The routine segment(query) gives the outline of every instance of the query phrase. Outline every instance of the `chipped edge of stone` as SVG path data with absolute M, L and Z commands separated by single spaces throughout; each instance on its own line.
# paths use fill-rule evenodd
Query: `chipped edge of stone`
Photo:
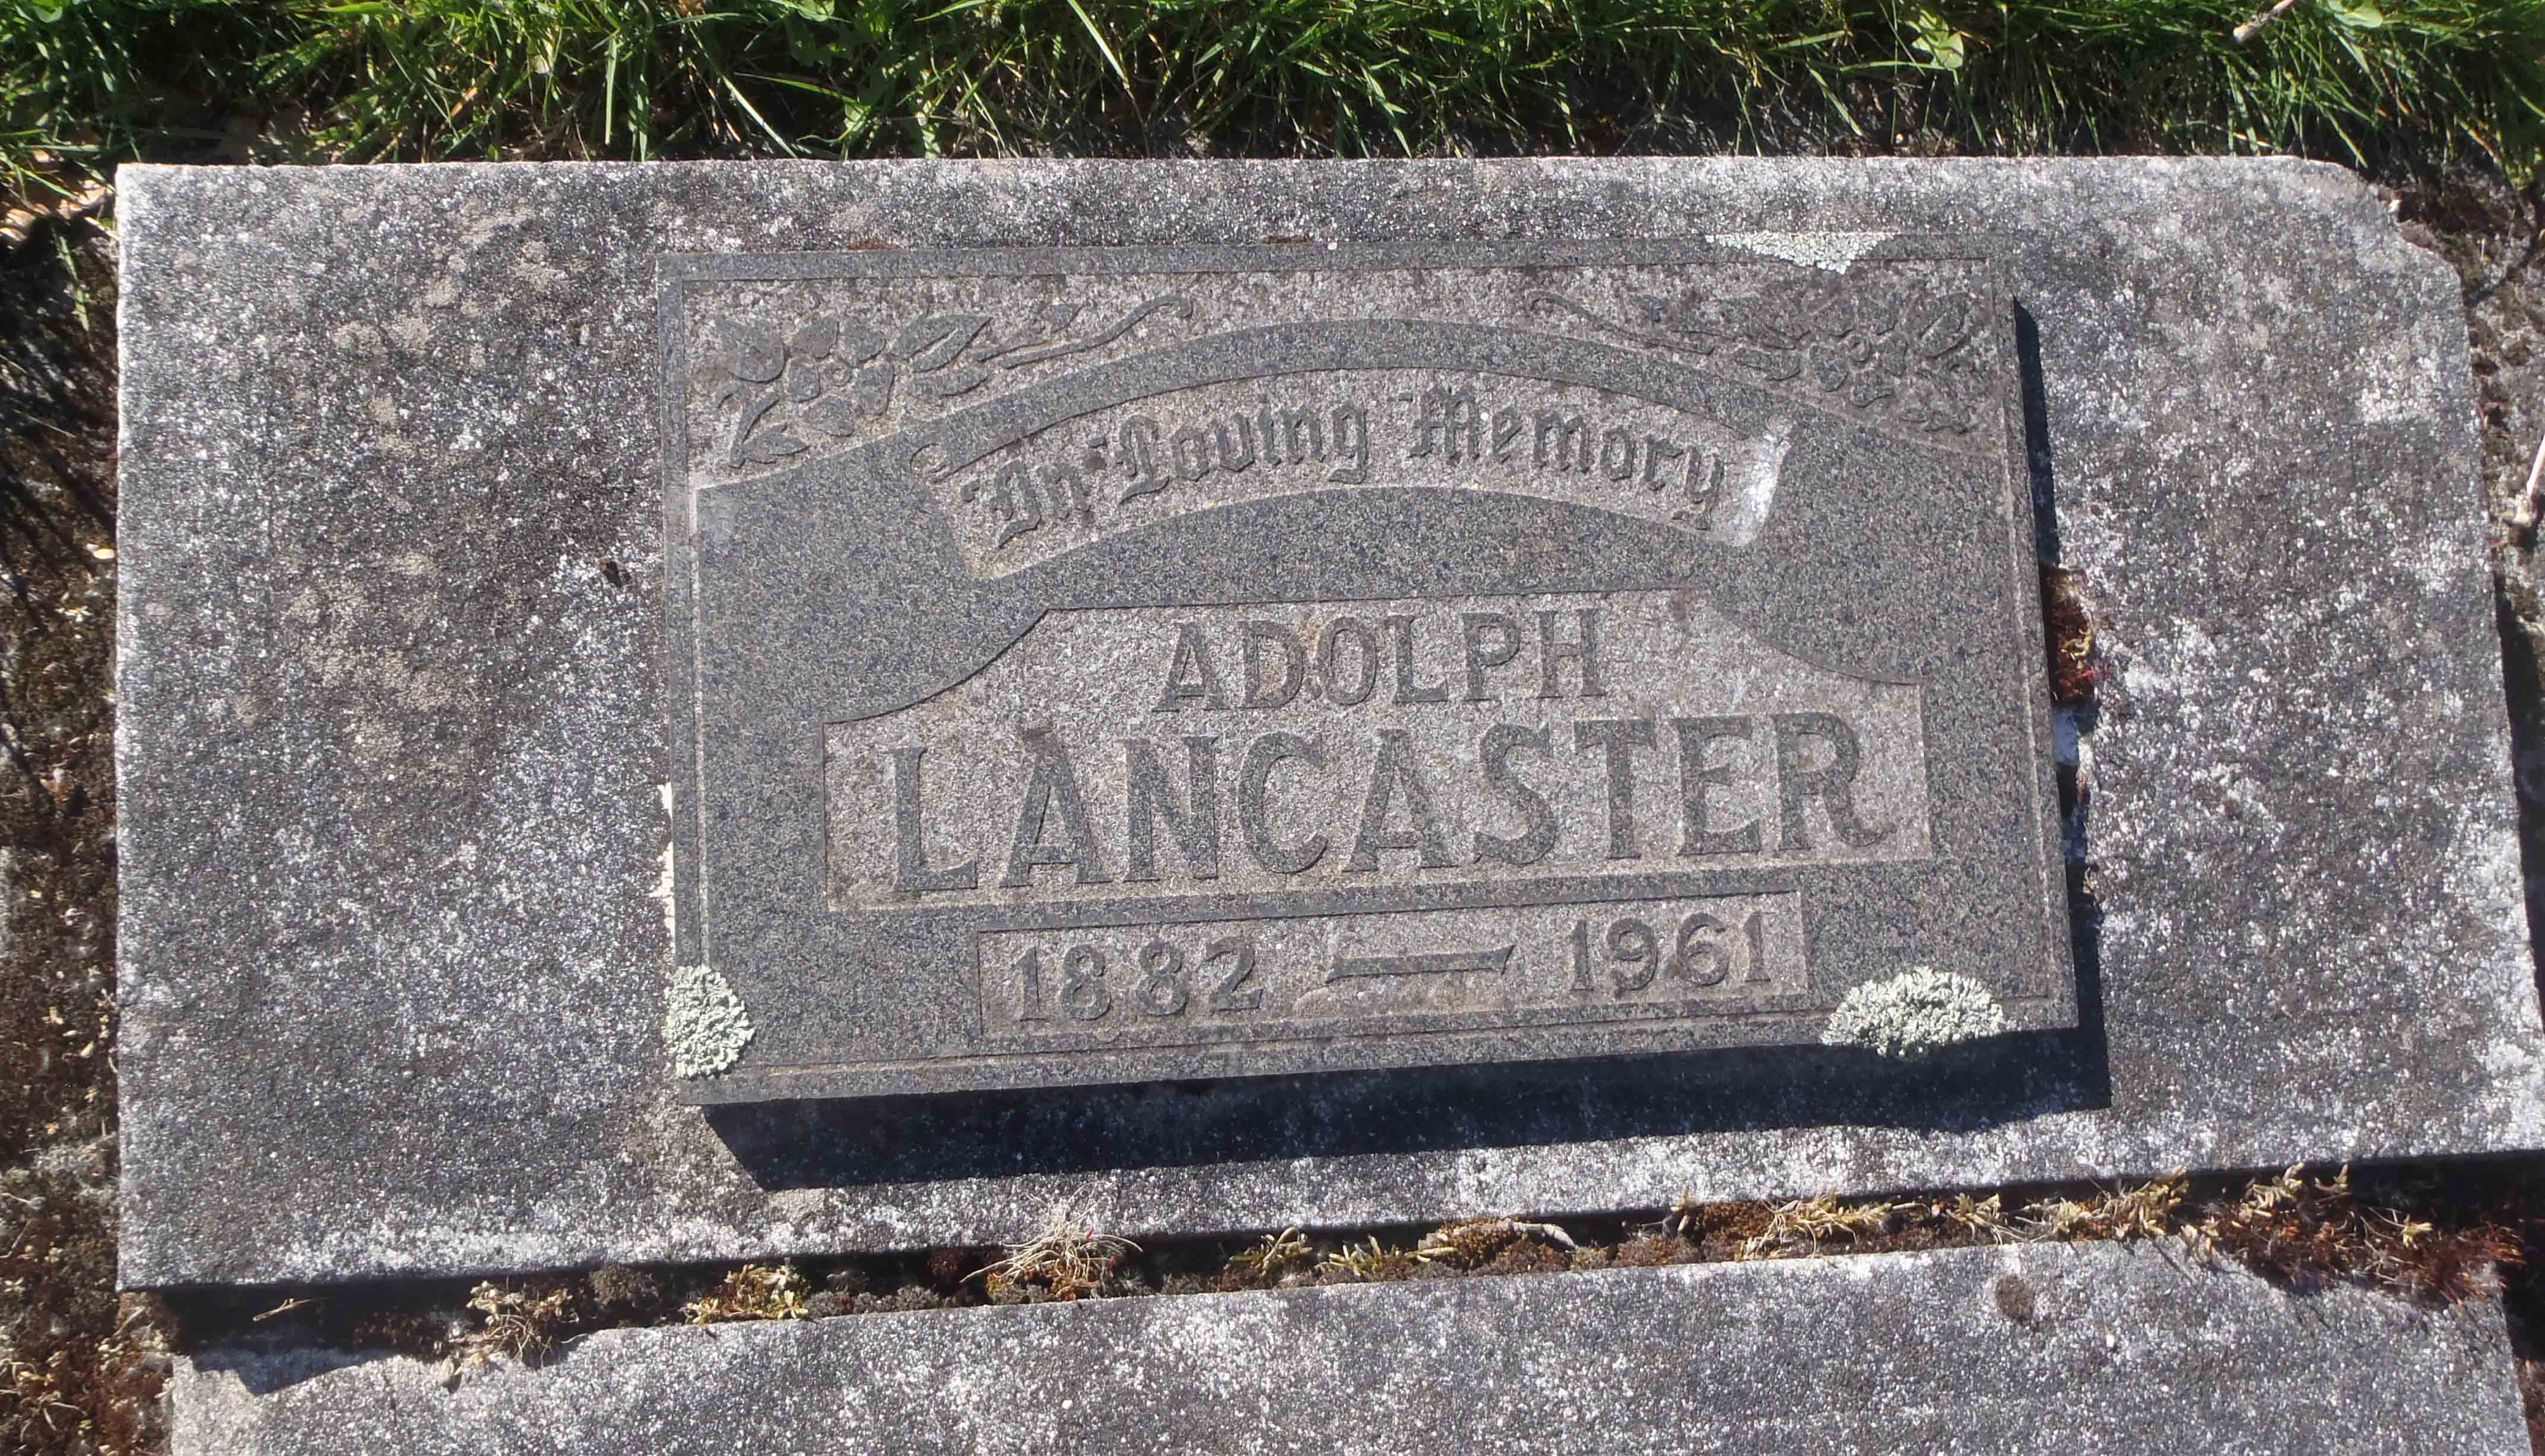
M 663 1031 L 676 1075 L 688 1079 L 715 1076 L 732 1067 L 756 1033 L 746 1008 L 725 977 L 706 965 L 677 967 L 668 992 Z
M 1821 1040 L 1827 1046 L 1855 1046 L 1890 1058 L 1917 1058 L 1955 1045 L 2005 1032 L 2009 1021 L 2003 1007 L 1988 989 L 1969 977 L 1922 966 L 1883 980 L 1864 983 L 1849 990 L 1825 1026 Z

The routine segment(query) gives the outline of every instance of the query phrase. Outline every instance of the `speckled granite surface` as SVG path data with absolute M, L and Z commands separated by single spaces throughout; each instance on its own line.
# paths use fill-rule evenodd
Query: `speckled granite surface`
M 2242 161 L 1793 163 L 1632 160 L 1375 165 L 1029 163 L 127 171 L 123 177 L 122 871 L 123 1278 L 134 1285 L 298 1280 L 990 1242 L 1036 1229 L 1054 1205 L 1132 1236 L 1657 1206 L 1667 1202 L 2535 1148 L 2545 1137 L 2537 1004 L 2514 836 L 2460 311 L 2448 270 L 2404 242 L 2365 186 L 2338 168 Z M 2020 235 L 2006 261 L 2033 488 L 2049 550 L 2084 576 L 2109 680 L 2083 736 L 2089 910 L 2078 918 L 2078 1026 L 1906 1072 L 1820 1047 L 868 1101 L 684 1106 L 659 1032 L 676 955 L 669 801 L 678 718 L 664 634 L 661 255 L 1011 246 L 1680 239 L 1969 232 Z

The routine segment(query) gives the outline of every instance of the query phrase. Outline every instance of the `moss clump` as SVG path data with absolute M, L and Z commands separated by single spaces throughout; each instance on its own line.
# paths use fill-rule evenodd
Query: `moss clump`
M 791 1264 L 746 1264 L 726 1274 L 712 1289 L 682 1306 L 688 1323 L 701 1325 L 731 1321 L 802 1319 L 808 1316 L 809 1280 Z
M 1691 1259 L 1720 1259 L 1732 1257 L 1740 1246 L 1765 1233 L 1774 1217 L 1774 1206 L 1754 1200 L 1703 1202 L 1683 1193 L 1662 1220 L 1635 1242 L 1686 1246 Z
M 859 1293 L 849 1297 L 849 1307 L 852 1313 L 893 1313 L 950 1307 L 954 1301 L 924 1285 L 908 1284 L 887 1293 Z
M 921 1261 L 928 1277 L 938 1289 L 950 1293 L 988 1268 L 1000 1255 L 1001 1251 L 968 1246 L 944 1248 L 930 1251 Z
M 1230 1256 L 1224 1269 L 1211 1284 L 1221 1292 L 1272 1287 L 1301 1278 L 1312 1271 L 1319 1259 L 1315 1246 L 1294 1227 L 1264 1236 L 1261 1242 Z
M 1005 1256 L 978 1271 L 993 1303 L 1012 1304 L 1069 1301 L 1106 1292 L 1125 1256 L 1137 1252 L 1137 1246 L 1127 1240 L 1078 1225 L 1057 1214 L 1043 1232 L 1021 1244 L 1008 1247 Z
M 1700 1256 L 1697 1247 L 1682 1237 L 1664 1235 L 1643 1235 L 1619 1244 L 1611 1254 L 1611 1264 L 1617 1267 L 1646 1268 L 1697 1261 Z
M 1740 1244 L 1734 1256 L 1741 1259 L 1781 1257 L 1817 1252 L 1826 1245 L 1862 1243 L 1893 1231 L 1898 1213 L 1914 1205 L 1898 1205 L 1885 1201 L 1851 1201 L 1824 1195 L 1810 1199 L 1790 1201 L 1773 1207 L 1763 1231 Z
M 2093 630 L 2081 580 L 2074 571 L 2046 566 L 2040 572 L 2045 624 L 2045 645 L 2052 701 L 2062 707 L 2079 707 L 2093 703 L 2102 671 L 2095 658 Z
M 1570 1266 L 1570 1253 L 1577 1247 L 1575 1241 L 1557 1225 L 1503 1218 L 1456 1222 L 1437 1229 L 1412 1252 L 1416 1259 L 1461 1271 L 1533 1272 L 1560 1270 Z
M 1475 1220 L 1444 1225 L 1427 1236 L 1414 1252 L 1417 1259 L 1439 1262 L 1455 1269 L 1470 1270 L 1484 1266 L 1512 1245 L 1522 1241 L 1510 1220 Z
M 2132 1187 L 2098 1190 L 2087 1198 L 2052 1197 L 2032 1205 L 2022 1213 L 2022 1230 L 2033 1237 L 2054 1240 L 2154 1238 L 2174 1232 L 2179 1221 L 2176 1215 L 2185 1198 L 2184 1175 L 2177 1172 Z
M 585 1313 L 576 1284 L 560 1280 L 485 1281 L 473 1287 L 466 1307 L 482 1316 L 481 1325 L 459 1336 L 454 1351 L 464 1365 L 485 1364 L 499 1355 L 534 1364 L 583 1320 Z
M 642 1316 L 657 1310 L 663 1299 L 661 1283 L 655 1276 L 641 1269 L 616 1263 L 603 1265 L 587 1276 L 587 1284 L 594 1303 L 603 1309 L 619 1315 Z
M 1347 1245 L 1321 1261 L 1318 1267 L 1319 1282 L 1385 1282 L 1412 1278 L 1424 1267 L 1423 1262 L 1407 1250 L 1385 1248 L 1376 1236 L 1372 1236 L 1362 1245 Z
M 2333 1179 L 2309 1179 L 2300 1164 L 2274 1178 L 2254 1180 L 2238 1202 L 2215 1208 L 2191 1230 L 2195 1241 L 2268 1275 L 2302 1285 L 2340 1277 L 2371 1283 L 2415 1297 L 2458 1301 L 2496 1288 L 2496 1269 L 2520 1263 L 2525 1253 L 2514 1229 L 2480 1217 L 2446 1229 L 2403 1210 L 2360 1204 L 2353 1193 L 2346 1166 Z

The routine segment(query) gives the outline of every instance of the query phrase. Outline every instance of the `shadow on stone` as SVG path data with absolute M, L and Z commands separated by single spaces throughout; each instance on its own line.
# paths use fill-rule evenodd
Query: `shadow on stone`
M 2074 1031 L 2063 1034 L 2087 1087 L 2083 1106 L 2108 1106 L 2110 1090 L 2099 957 L 2102 910 L 2093 893 L 2090 874 L 2092 795 L 2090 777 L 2083 769 L 2089 742 L 2101 721 L 2102 709 L 2093 694 L 2099 673 L 2091 671 L 2081 677 L 2086 698 L 2054 706 L 2060 750 L 2059 779 L 2073 962 L 2077 979 L 2078 1024 Z M 2059 491 L 2037 319 L 2021 302 L 2013 304 L 2018 381 L 2023 419 L 2025 454 L 2035 519 L 2037 555 L 2046 575 L 2063 567 Z
M 2509 727 L 2513 781 L 2516 787 L 2519 849 L 2532 956 L 2537 964 L 2540 997 L 2545 997 L 2545 815 L 2538 812 L 2537 767 L 2545 762 L 2545 664 L 2540 664 L 2536 643 L 2522 620 L 2516 603 L 2496 574 L 2496 614 L 2502 648 L 2504 685 Z
M 341 1369 L 371 1363 L 386 1357 L 385 1352 L 303 1346 L 224 1345 L 192 1352 L 189 1357 L 199 1370 L 234 1375 L 250 1394 L 263 1397 Z
M 708 1121 L 761 1187 L 780 1188 L 1554 1144 L 1844 1123 L 1956 1134 L 2090 1105 L 2101 1084 L 2099 1055 L 2081 1058 L 2077 1031 L 1997 1037 L 1955 1054 L 1901 1066 L 1854 1049 L 1775 1048 L 1586 1061 L 849 1100 L 730 1104 L 705 1108 Z

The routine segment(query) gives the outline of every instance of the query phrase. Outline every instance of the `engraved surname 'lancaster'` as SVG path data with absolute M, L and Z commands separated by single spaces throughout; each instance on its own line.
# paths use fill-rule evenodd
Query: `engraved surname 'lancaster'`
M 990 670 L 938 700 L 829 731 L 834 902 L 883 906 L 1242 891 L 1916 857 L 1928 840 L 1923 738 L 1918 688 L 1819 672 L 1752 641 L 1685 593 L 1621 593 L 1328 606 L 1176 608 L 1057 614 Z

